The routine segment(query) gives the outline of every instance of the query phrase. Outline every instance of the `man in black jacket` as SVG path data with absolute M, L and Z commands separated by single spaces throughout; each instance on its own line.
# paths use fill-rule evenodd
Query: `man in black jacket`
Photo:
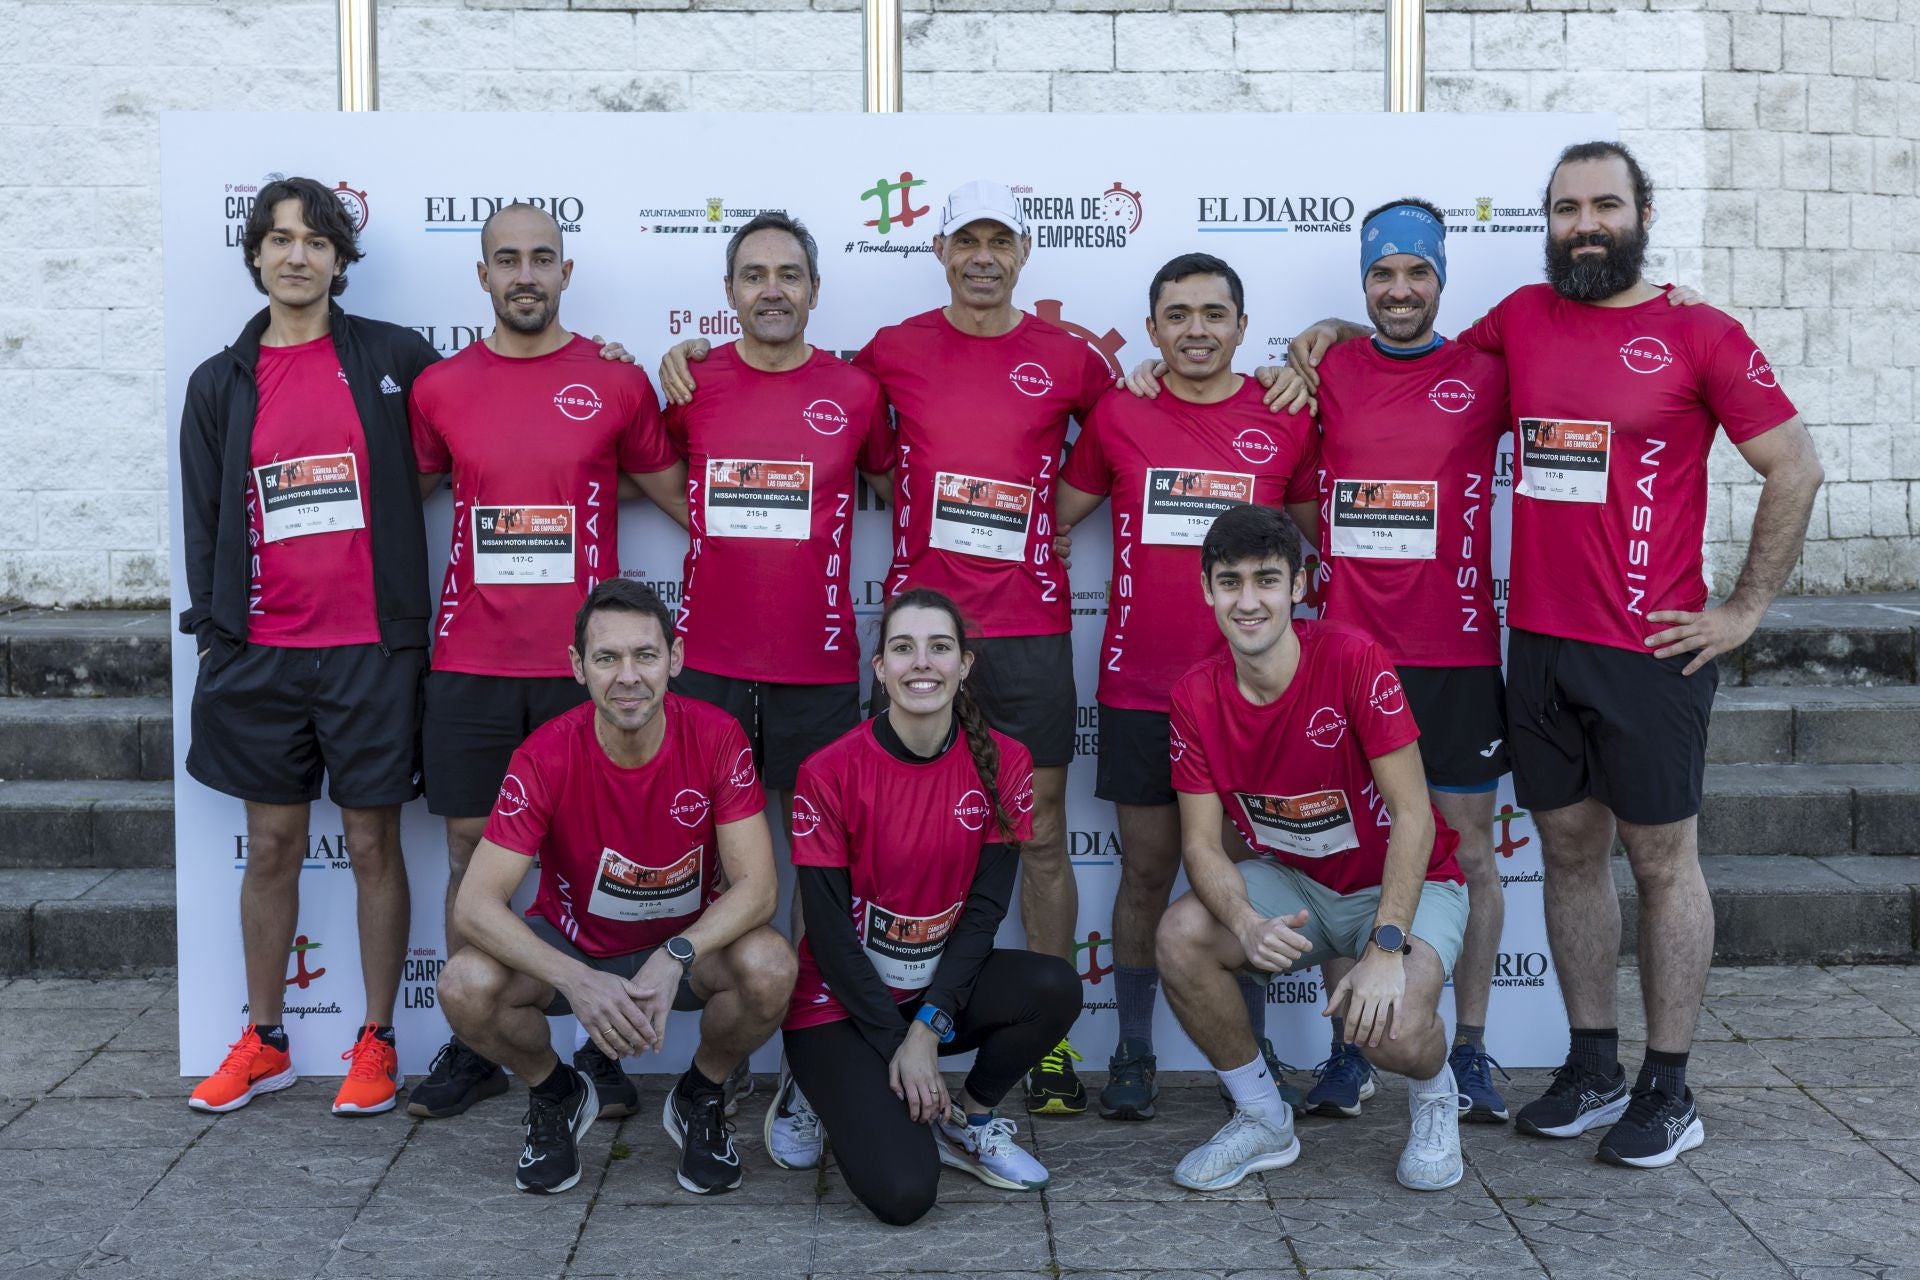
M 200 365 L 189 380 L 180 435 L 183 533 L 190 605 L 179 620 L 200 650 L 186 770 L 199 782 L 245 801 L 248 849 L 240 901 L 250 1021 L 216 1072 L 189 1099 L 197 1110 L 227 1112 L 296 1080 L 281 1019 L 286 964 L 297 921 L 299 878 L 309 842 L 309 808 L 327 774 L 355 876 L 366 1008 L 333 1113 L 366 1114 L 392 1109 L 400 1078 L 391 1025 L 411 907 L 399 836 L 399 806 L 419 793 L 419 693 L 426 664 L 430 608 L 424 533 L 407 412 L 409 387 L 438 356 L 423 338 L 406 328 L 346 314 L 334 302 L 359 251 L 352 221 L 331 191 L 309 178 L 270 182 L 260 191 L 242 240 L 247 267 L 269 302 L 229 348 Z

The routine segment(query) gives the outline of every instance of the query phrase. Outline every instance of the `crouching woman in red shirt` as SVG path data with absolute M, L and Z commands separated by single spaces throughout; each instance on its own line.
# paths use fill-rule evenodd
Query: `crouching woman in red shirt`
M 935 1202 L 940 1164 L 953 1165 L 998 1188 L 1037 1191 L 1049 1175 L 992 1108 L 1063 1035 L 1080 1012 L 1080 981 L 1069 964 L 1055 957 L 993 946 L 1015 883 L 1020 841 L 1031 836 L 1032 763 L 1024 746 L 986 727 L 965 684 L 973 659 L 956 605 L 938 592 L 914 588 L 892 599 L 882 617 L 873 671 L 886 688 L 889 709 L 808 758 L 799 771 L 793 805 L 792 849 L 805 923 L 798 980 L 783 1035 L 793 1076 L 832 1138 L 838 1162 L 852 1192 L 885 1223 L 904 1225 L 920 1219 Z M 960 1092 L 951 1098 L 939 1070 L 940 1055 L 979 1051 Z

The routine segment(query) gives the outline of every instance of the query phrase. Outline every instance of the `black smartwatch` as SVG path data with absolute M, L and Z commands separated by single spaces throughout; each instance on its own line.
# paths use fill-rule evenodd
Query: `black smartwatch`
M 692 943 L 683 936 L 676 936 L 667 940 L 664 944 L 665 953 L 689 970 L 695 958 L 695 949 Z
M 1377 926 L 1370 935 L 1374 945 L 1384 951 L 1405 955 L 1411 953 L 1411 946 L 1403 929 L 1395 924 L 1384 923 Z

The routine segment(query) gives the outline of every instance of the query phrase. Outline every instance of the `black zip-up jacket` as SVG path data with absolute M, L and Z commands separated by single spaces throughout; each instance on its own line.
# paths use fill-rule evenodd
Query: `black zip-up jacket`
M 265 308 L 250 320 L 233 344 L 197 367 L 188 382 L 180 432 L 184 553 L 190 605 L 178 618 L 181 631 L 194 635 L 212 667 L 230 658 L 247 641 L 251 571 L 246 508 L 251 444 L 258 404 L 256 364 L 271 312 Z M 389 650 L 427 647 L 432 613 L 423 519 L 407 410 L 413 379 L 440 356 L 421 335 L 405 327 L 351 315 L 330 302 L 330 335 L 357 408 L 365 439 L 374 595 L 382 646 Z

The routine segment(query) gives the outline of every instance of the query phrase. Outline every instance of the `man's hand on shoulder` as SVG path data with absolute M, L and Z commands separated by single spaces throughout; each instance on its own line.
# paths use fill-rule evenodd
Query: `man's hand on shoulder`
M 685 405 L 690 403 L 696 389 L 689 362 L 704 361 L 710 352 L 710 344 L 706 339 L 695 338 L 685 340 L 669 349 L 662 358 L 658 369 L 661 388 L 670 404 Z

